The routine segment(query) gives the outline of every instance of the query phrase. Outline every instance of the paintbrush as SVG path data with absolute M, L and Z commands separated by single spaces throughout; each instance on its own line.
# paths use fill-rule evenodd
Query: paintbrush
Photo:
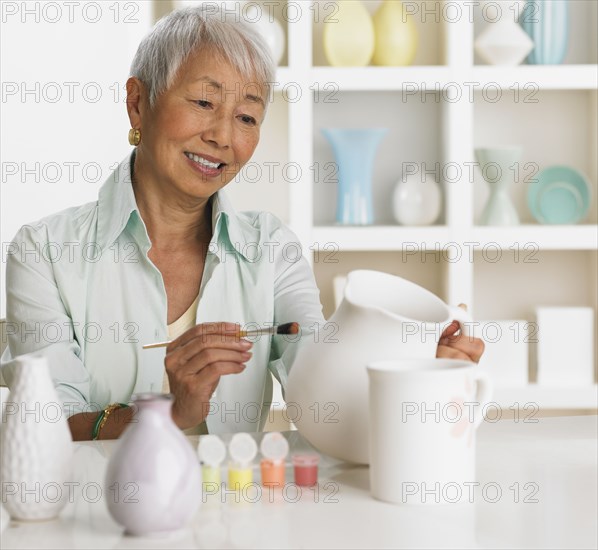
M 239 338 L 267 335 L 275 335 L 273 334 L 285 335 L 298 334 L 300 326 L 296 321 L 287 323 L 266 328 L 251 330 L 241 330 L 235 333 L 209 333 L 212 334 L 223 334 L 235 336 Z M 167 342 L 162 342 L 147 344 L 142 347 L 142 349 L 150 349 L 154 348 L 165 347 L 169 345 L 172 341 L 165 341 Z

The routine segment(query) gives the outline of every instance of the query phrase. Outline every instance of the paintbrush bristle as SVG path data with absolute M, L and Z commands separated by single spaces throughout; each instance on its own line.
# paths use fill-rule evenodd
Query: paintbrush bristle
M 277 334 L 284 334 L 282 335 L 290 334 L 288 335 L 294 334 L 298 334 L 299 332 L 299 324 L 296 322 L 289 322 L 291 323 L 286 323 L 278 326 L 277 329 Z

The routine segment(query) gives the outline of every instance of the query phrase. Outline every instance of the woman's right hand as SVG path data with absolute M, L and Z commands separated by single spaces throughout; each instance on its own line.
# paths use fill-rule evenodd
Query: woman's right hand
M 203 323 L 191 328 L 168 345 L 166 349 L 165 366 L 171 392 L 175 397 L 172 409 L 173 420 L 183 430 L 201 423 L 206 417 L 209 411 L 209 403 L 222 375 L 242 373 L 246 366 L 245 363 L 250 359 L 252 343 L 238 337 L 239 325 L 232 323 Z

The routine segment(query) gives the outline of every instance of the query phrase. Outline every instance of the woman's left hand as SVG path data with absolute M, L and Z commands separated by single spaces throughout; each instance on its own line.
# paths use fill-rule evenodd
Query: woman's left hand
M 436 356 L 438 358 L 462 359 L 478 363 L 484 351 L 485 345 L 481 339 L 463 335 L 462 331 L 459 335 L 454 335 L 460 328 L 458 321 L 453 321 L 442 333 L 437 349 Z

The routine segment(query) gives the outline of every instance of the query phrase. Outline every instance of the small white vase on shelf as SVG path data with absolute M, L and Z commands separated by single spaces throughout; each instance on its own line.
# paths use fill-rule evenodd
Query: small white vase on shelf
M 393 211 L 395 219 L 401 225 L 415 226 L 430 225 L 436 221 L 441 211 L 441 193 L 438 185 L 436 181 L 427 175 L 423 177 L 417 173 L 400 179 L 396 185 L 393 195 Z
M 475 51 L 486 63 L 494 65 L 516 66 L 522 63 L 534 46 L 533 42 L 527 34 L 517 23 L 518 15 L 521 10 L 521 3 L 515 3 L 510 6 L 508 2 L 503 3 L 491 2 L 497 11 L 496 16 L 479 35 L 476 39 L 474 45 Z
M 513 170 L 521 158 L 522 151 L 520 147 L 507 147 L 503 148 L 481 148 L 475 149 L 475 155 L 482 175 L 490 187 L 490 195 L 482 213 L 480 220 L 481 225 L 506 226 L 519 224 L 519 217 L 509 195 L 509 187 L 514 183 Z
M 263 38 L 269 47 L 271 51 L 274 62 L 278 65 L 281 61 L 284 54 L 286 37 L 283 28 L 277 19 L 270 15 L 266 9 L 263 9 L 255 3 L 250 3 L 242 8 L 242 13 L 245 21 L 251 24 Z
M 32 353 L 15 358 L 15 379 L 2 419 L 1 456 L 2 504 L 13 519 L 38 521 L 55 518 L 68 502 L 68 491 L 64 488 L 72 475 L 73 457 L 73 446 L 70 431 L 50 375 L 46 358 Z

